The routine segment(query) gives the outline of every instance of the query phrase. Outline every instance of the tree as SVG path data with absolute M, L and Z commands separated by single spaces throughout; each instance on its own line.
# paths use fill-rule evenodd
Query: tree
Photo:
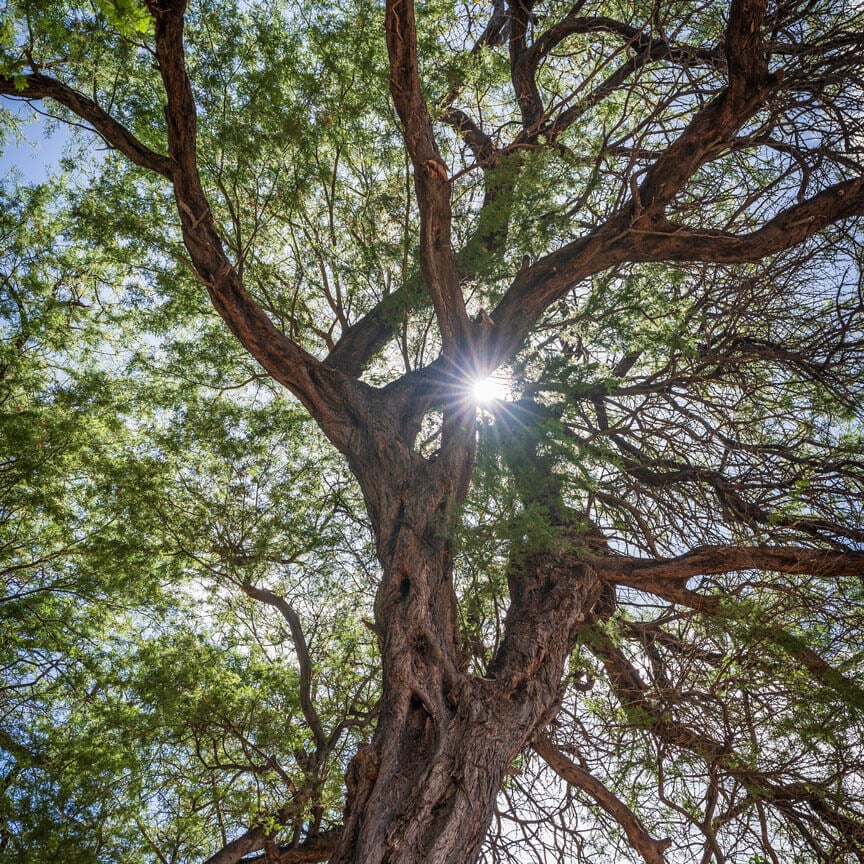
M 9 2 L 0 90 L 93 133 L 110 149 L 89 167 L 69 159 L 70 186 L 24 191 L 7 206 L 4 288 L 4 611 L 13 635 L 4 649 L 2 849 L 32 863 L 78 848 L 80 860 L 418 862 L 493 860 L 598 860 L 835 861 L 864 860 L 861 656 L 864 488 L 862 286 L 864 18 L 854 2 L 737 0 L 720 4 L 470 2 L 313 4 L 100 0 L 93 4 Z M 479 410 L 473 384 L 495 373 L 504 390 Z

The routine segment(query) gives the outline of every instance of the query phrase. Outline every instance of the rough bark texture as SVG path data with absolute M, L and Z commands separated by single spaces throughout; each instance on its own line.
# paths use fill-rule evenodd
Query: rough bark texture
M 380 612 L 385 620 L 384 655 L 384 691 L 378 728 L 371 744 L 359 752 L 350 768 L 343 840 L 332 862 L 474 862 L 479 852 L 503 778 L 513 760 L 556 713 L 561 676 L 577 632 L 599 595 L 600 581 L 588 567 L 550 555 L 539 556 L 508 616 L 506 640 L 486 679 L 461 673 L 455 636 L 449 554 L 444 547 L 408 526 L 397 526 L 387 541 L 394 550 L 384 562 L 386 586 Z
M 353 462 L 375 526 L 383 577 L 376 605 L 376 623 L 382 635 L 383 689 L 378 726 L 372 742 L 357 754 L 349 771 L 343 838 L 332 860 L 335 864 L 389 862 L 474 862 L 483 841 L 501 783 L 513 760 L 557 713 L 560 681 L 578 632 L 600 596 L 601 585 L 596 573 L 573 554 L 569 546 L 514 555 L 509 571 L 511 598 L 503 642 L 484 679 L 463 672 L 449 538 L 452 513 L 463 503 L 473 462 L 473 429 L 464 416 L 462 448 L 451 446 L 449 458 L 426 460 L 394 442 L 383 423 Z M 532 493 L 538 496 L 558 490 L 555 480 Z M 537 448 L 533 439 L 520 452 Z

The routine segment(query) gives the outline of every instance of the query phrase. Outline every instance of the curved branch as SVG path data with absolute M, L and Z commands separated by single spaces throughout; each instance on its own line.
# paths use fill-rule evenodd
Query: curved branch
M 586 560 L 599 576 L 612 582 L 645 591 L 715 617 L 748 621 L 748 610 L 728 599 L 722 600 L 685 589 L 686 583 L 695 576 L 713 575 L 739 570 L 765 570 L 777 572 L 814 575 L 823 578 L 846 576 L 864 576 L 864 552 L 839 552 L 788 547 L 701 547 L 674 559 L 647 560 L 622 557 L 623 568 L 613 563 L 617 556 L 587 556 Z M 775 644 L 810 673 L 820 684 L 837 692 L 844 701 L 864 709 L 864 692 L 858 684 L 833 667 L 803 639 L 790 630 L 770 622 L 747 623 L 754 638 L 764 638 Z
M 239 837 L 227 844 L 220 850 L 206 860 L 203 864 L 235 864 L 245 855 L 262 849 L 267 839 L 267 835 L 263 828 L 259 826 L 248 830 Z
M 516 350 L 533 324 L 549 306 L 576 283 L 592 274 L 625 261 L 697 261 L 723 263 L 742 263 L 753 262 L 800 244 L 829 225 L 848 218 L 864 215 L 864 178 L 856 178 L 837 183 L 801 203 L 782 211 L 753 233 L 739 236 L 722 231 L 691 229 L 671 222 L 656 213 L 634 221 L 628 210 L 620 211 L 591 233 L 546 256 L 517 276 L 491 316 L 496 324 L 495 346 L 502 357 Z M 655 169 L 678 146 L 674 144 L 655 164 Z
M 327 860 L 333 853 L 342 834 L 342 828 L 327 831 L 308 839 L 293 847 L 280 847 L 277 852 L 278 858 L 273 864 L 316 864 Z M 269 838 L 262 827 L 256 827 L 251 829 L 206 860 L 203 864 L 237 864 L 245 855 L 264 849 Z M 249 862 L 271 862 L 266 854 L 245 860 Z
M 534 0 L 510 0 L 509 5 L 510 31 L 509 48 L 512 86 L 520 109 L 523 129 L 530 130 L 541 122 L 544 112 L 542 101 L 536 81 L 536 62 L 530 63 L 526 40 L 529 23 L 534 19 L 531 10 Z
M 448 108 L 444 114 L 444 120 L 458 133 L 462 136 L 470 149 L 475 159 L 482 167 L 495 156 L 496 152 L 492 139 L 471 118 L 466 112 L 456 108 Z
M 174 165 L 172 159 L 150 149 L 137 139 L 128 129 L 113 118 L 93 100 L 58 80 L 37 72 L 19 77 L 0 77 L 0 95 L 23 100 L 50 98 L 62 105 L 90 124 L 108 145 L 120 151 L 135 164 L 153 171 L 168 179 L 173 179 Z M 18 89 L 21 81 L 25 84 L 24 89 Z
M 321 363 L 280 331 L 246 291 L 239 275 L 224 251 L 199 175 L 196 150 L 197 114 L 191 84 L 186 71 L 183 41 L 185 0 L 148 0 L 148 6 L 155 19 L 156 52 L 167 99 L 166 115 L 169 150 L 176 167 L 173 176 L 175 194 L 184 242 L 197 273 L 206 286 L 213 306 L 246 349 L 272 377 L 296 395 L 339 449 L 348 452 L 352 427 L 348 402 L 356 414 L 363 413 L 361 385 Z
M 532 744 L 533 748 L 564 781 L 582 790 L 592 797 L 623 829 L 633 847 L 640 853 L 647 864 L 665 864 L 663 853 L 671 844 L 671 839 L 657 840 L 651 837 L 647 830 L 632 810 L 601 782 L 562 753 L 551 741 L 548 737 L 540 736 Z
M 680 137 L 667 148 L 648 171 L 639 189 L 639 202 L 632 202 L 634 208 L 661 210 L 683 186 L 699 167 L 715 155 L 728 147 L 733 136 L 762 103 L 778 80 L 768 75 L 767 59 L 761 37 L 761 30 L 766 10 L 766 0 L 732 0 L 726 32 L 726 57 L 729 76 L 729 85 L 694 116 Z
M 300 671 L 300 702 L 304 717 L 313 733 L 319 755 L 323 755 L 328 747 L 328 739 L 325 733 L 319 716 L 315 708 L 311 697 L 312 663 L 299 616 L 290 604 L 281 596 L 269 590 L 244 584 L 243 590 L 246 595 L 265 604 L 273 606 L 280 612 L 289 625 Z
M 859 177 L 834 184 L 808 199 L 782 211 L 769 220 L 760 228 L 750 234 L 738 235 L 726 231 L 705 229 L 696 230 L 664 219 L 657 219 L 649 226 L 635 225 L 632 231 L 633 261 L 699 261 L 721 263 L 743 263 L 752 262 L 800 244 L 833 223 L 846 218 L 864 215 L 864 178 Z
M 567 16 L 541 34 L 523 56 L 522 62 L 529 66 L 535 66 L 569 36 L 604 32 L 620 36 L 628 47 L 640 55 L 653 55 L 656 59 L 667 57 L 685 65 L 707 65 L 717 69 L 725 66 L 725 61 L 716 50 L 671 43 L 664 39 L 653 37 L 636 27 L 606 16 L 583 16 L 573 14 Z
M 683 66 L 708 66 L 712 68 L 725 68 L 725 63 L 716 50 L 669 43 L 664 39 L 653 37 L 631 25 L 604 16 L 580 16 L 572 13 L 545 31 L 519 58 L 514 76 L 532 96 L 535 106 L 533 129 L 522 133 L 508 149 L 535 141 L 540 135 L 559 136 L 582 115 L 623 84 L 629 76 L 652 61 L 668 59 Z M 592 91 L 545 124 L 540 125 L 540 96 L 534 83 L 539 63 L 568 36 L 601 32 L 613 33 L 620 36 L 634 53 Z

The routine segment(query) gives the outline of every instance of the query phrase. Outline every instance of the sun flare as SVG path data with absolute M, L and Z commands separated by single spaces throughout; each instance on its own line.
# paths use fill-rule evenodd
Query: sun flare
M 471 393 L 473 401 L 482 406 L 488 406 L 505 399 L 507 395 L 507 388 L 505 382 L 496 376 L 491 376 L 478 379 L 471 384 Z

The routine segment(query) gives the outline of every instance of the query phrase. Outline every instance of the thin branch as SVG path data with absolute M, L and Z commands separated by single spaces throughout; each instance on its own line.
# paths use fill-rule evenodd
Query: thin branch
M 311 697 L 312 663 L 299 616 L 285 598 L 267 589 L 244 585 L 242 590 L 250 597 L 277 609 L 288 623 L 291 633 L 300 671 L 300 702 L 304 717 L 312 731 L 320 756 L 325 753 L 329 743 Z
M 806 804 L 819 819 L 835 828 L 860 860 L 864 860 L 864 823 L 843 813 L 832 805 L 830 790 L 808 781 L 779 782 L 776 773 L 763 772 L 732 749 L 730 742 L 718 740 L 673 718 L 667 709 L 657 706 L 648 696 L 647 689 L 635 667 L 620 650 L 616 648 L 608 636 L 596 628 L 588 627 L 586 643 L 592 652 L 603 663 L 616 696 L 635 727 L 645 729 L 661 741 L 696 754 L 708 764 L 741 783 L 754 801 L 759 800 L 773 806 L 791 818 L 797 813 L 792 808 L 795 803 Z

